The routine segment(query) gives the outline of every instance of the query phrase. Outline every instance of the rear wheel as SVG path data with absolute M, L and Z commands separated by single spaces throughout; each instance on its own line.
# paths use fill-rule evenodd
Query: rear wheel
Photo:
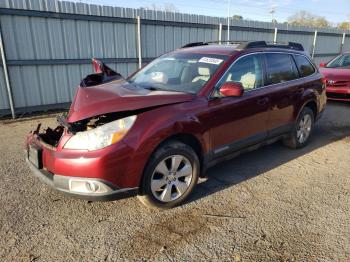
M 313 111 L 309 108 L 305 107 L 300 114 L 299 118 L 298 119 L 289 136 L 283 140 L 284 144 L 289 147 L 294 149 L 301 148 L 307 145 L 308 143 L 313 130 L 314 124 L 314 115 Z
M 142 203 L 149 207 L 165 209 L 174 207 L 185 201 L 190 194 L 197 183 L 200 169 L 198 157 L 192 148 L 189 146 L 180 142 L 175 141 L 171 141 L 160 147 L 151 157 L 145 171 L 141 187 L 141 194 L 138 196 Z

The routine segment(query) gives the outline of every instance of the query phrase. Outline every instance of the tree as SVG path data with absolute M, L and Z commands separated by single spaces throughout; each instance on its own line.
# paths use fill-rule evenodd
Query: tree
M 163 4 L 164 10 L 164 11 L 169 12 L 179 12 L 179 11 L 175 6 L 174 4 L 170 3 L 165 3 Z
M 312 14 L 312 13 L 303 10 L 297 12 L 293 15 L 287 18 L 289 24 L 302 26 L 321 27 L 330 27 L 330 22 L 324 17 Z
M 243 17 L 240 15 L 233 15 L 232 18 L 234 20 L 243 20 Z
M 343 23 L 339 23 L 337 26 L 337 28 L 345 30 L 350 30 L 350 22 L 341 22 Z
M 179 10 L 174 4 L 170 3 L 165 3 L 161 6 L 162 5 L 157 5 L 153 3 L 153 4 L 149 5 L 151 6 L 141 7 L 142 8 L 152 10 L 158 11 L 175 12 L 179 12 Z

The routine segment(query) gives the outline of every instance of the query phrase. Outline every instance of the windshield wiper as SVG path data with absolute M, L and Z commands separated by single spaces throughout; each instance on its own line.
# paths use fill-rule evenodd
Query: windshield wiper
M 147 87 L 143 86 L 142 87 L 142 88 L 153 91 L 170 91 L 165 89 L 164 89 L 152 86 L 145 86 Z
M 141 85 L 137 85 L 140 87 L 144 89 L 146 89 L 152 91 L 160 91 L 171 92 L 175 92 L 184 93 L 184 91 L 175 90 L 171 89 L 167 89 L 154 86 Z

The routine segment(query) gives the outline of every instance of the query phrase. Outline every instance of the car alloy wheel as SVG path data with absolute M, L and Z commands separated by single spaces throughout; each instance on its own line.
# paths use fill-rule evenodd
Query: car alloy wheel
M 307 140 L 311 132 L 312 124 L 312 118 L 309 114 L 305 114 L 300 120 L 297 131 L 297 136 L 298 142 L 302 144 L 303 143 Z
M 170 202 L 175 200 L 182 196 L 186 192 L 190 186 L 193 178 L 193 167 L 190 161 L 185 156 L 181 155 L 171 155 L 160 161 L 156 167 L 152 175 L 151 182 L 151 189 L 153 196 L 157 199 L 162 202 Z

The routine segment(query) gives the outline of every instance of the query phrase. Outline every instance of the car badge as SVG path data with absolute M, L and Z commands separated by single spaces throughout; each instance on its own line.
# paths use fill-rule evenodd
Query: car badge
M 334 85 L 335 83 L 335 81 L 333 80 L 328 80 L 328 84 L 330 85 Z

